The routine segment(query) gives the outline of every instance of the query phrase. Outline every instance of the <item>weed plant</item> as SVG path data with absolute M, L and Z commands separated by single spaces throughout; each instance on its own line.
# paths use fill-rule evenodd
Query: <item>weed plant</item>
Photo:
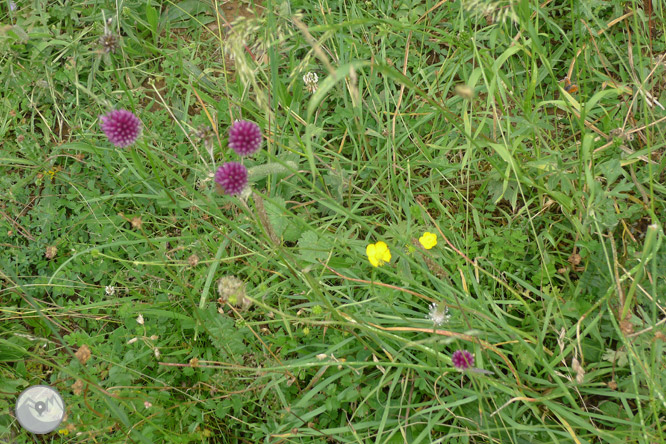
M 136 443 L 666 443 L 666 363 L 664 357 L 666 307 L 665 182 L 666 51 L 663 3 L 647 1 L 393 1 L 321 0 L 317 2 L 156 1 L 88 2 L 20 0 L 2 3 L 0 37 L 0 442 Z M 68 416 L 56 431 L 40 437 L 21 429 L 12 412 L 19 392 L 36 383 L 54 386 L 64 397 Z M 244 148 L 242 159 L 229 146 L 229 130 L 238 119 L 258 125 L 261 147 Z M 112 110 L 126 110 L 141 121 L 127 136 L 108 124 Z M 215 181 L 228 170 L 237 175 L 218 188 Z

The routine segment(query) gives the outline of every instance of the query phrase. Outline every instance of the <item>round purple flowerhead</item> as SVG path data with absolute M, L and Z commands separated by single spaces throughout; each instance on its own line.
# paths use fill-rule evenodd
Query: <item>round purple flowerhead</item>
M 473 367 L 474 363 L 474 357 L 471 353 L 466 350 L 458 350 L 452 354 L 452 359 L 453 365 L 460 370 L 464 370 Z
M 257 124 L 249 121 L 238 120 L 234 122 L 229 131 L 229 147 L 235 151 L 239 156 L 247 156 L 252 154 L 259 150 L 262 140 L 261 130 Z
M 233 195 L 240 194 L 247 184 L 248 180 L 248 172 L 245 166 L 236 162 L 228 162 L 219 167 L 215 175 L 215 181 L 222 189 L 225 194 Z
M 138 137 L 141 131 L 141 121 L 132 112 L 125 110 L 114 110 L 103 116 L 100 116 L 101 128 L 111 143 L 118 147 L 126 147 L 133 144 Z

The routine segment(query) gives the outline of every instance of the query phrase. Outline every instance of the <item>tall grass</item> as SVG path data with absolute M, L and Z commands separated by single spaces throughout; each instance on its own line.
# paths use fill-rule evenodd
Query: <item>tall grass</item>
M 4 96 L 0 106 L 2 185 L 0 244 L 0 410 L 10 410 L 18 393 L 29 385 L 50 384 L 64 395 L 68 417 L 58 430 L 42 441 L 85 442 L 343 443 L 664 443 L 664 309 L 666 249 L 662 244 L 664 207 L 663 10 L 637 2 L 320 1 L 315 3 L 268 0 L 262 4 L 190 2 L 124 2 L 118 11 L 115 4 L 35 2 L 2 12 L 8 24 L 1 40 Z M 251 190 L 240 196 L 217 195 L 212 175 L 219 164 L 236 159 L 225 143 L 230 123 L 240 118 L 257 122 L 265 135 L 262 152 L 242 161 L 251 171 Z M 143 134 L 135 146 L 117 150 L 102 135 L 97 117 L 113 108 L 131 109 L 143 122 Z M 0 417 L 0 434 L 23 443 L 33 439 L 10 414 Z M 380 241 L 387 243 L 392 259 L 378 268 L 369 263 L 365 247 Z M 457 349 L 473 353 L 475 367 L 461 371 L 450 358 Z M 119 36 L 117 51 L 106 53 L 98 41 L 107 31 Z M 428 316 L 433 304 L 451 315 L 447 322 L 436 326 Z M 426 251 L 417 240 L 426 231 L 437 234 L 438 245 Z M 318 74 L 316 89 L 303 83 L 307 72 Z M 84 346 L 92 352 L 89 361 L 74 354 Z

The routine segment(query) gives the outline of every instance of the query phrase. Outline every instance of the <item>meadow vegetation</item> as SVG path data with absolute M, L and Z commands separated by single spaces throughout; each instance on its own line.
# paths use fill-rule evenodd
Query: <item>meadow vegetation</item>
M 663 4 L 650 1 L 420 0 L 216 1 L 13 1 L 0 8 L 0 442 L 131 443 L 623 443 L 666 443 L 666 245 L 662 226 L 666 212 L 666 46 Z M 21 429 L 11 411 L 21 390 L 36 384 L 52 385 L 64 396 L 68 417 L 54 433 L 37 437 Z M 261 133 L 259 149 L 231 146 L 229 132 L 237 120 L 255 123 Z M 141 132 L 109 136 L 116 118 Z

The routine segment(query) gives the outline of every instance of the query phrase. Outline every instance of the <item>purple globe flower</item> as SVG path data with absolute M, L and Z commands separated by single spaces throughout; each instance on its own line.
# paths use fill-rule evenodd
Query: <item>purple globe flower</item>
M 465 350 L 458 350 L 452 354 L 452 360 L 453 364 L 457 369 L 464 370 L 473 367 L 474 363 L 474 356 L 469 352 Z
M 111 143 L 118 147 L 126 147 L 133 144 L 138 137 L 141 131 L 141 121 L 132 112 L 120 109 L 112 111 L 103 116 L 100 116 L 101 128 Z
M 248 172 L 245 166 L 236 162 L 228 162 L 219 167 L 215 175 L 215 182 L 220 185 L 225 194 L 233 195 L 238 194 L 244 189 L 248 181 Z
M 259 150 L 262 140 L 262 136 L 260 128 L 256 123 L 248 121 L 239 120 L 234 122 L 229 131 L 229 139 L 228 146 L 241 156 L 247 156 L 252 154 Z

